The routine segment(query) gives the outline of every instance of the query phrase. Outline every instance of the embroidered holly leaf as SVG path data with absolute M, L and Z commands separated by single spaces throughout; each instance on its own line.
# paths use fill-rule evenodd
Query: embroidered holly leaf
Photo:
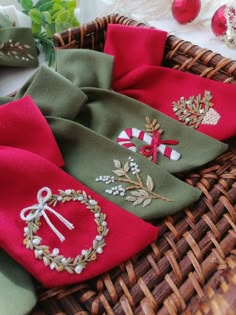
M 50 260 L 45 256 L 43 256 L 43 261 L 46 266 L 48 266 L 50 264 Z
M 115 160 L 114 158 L 113 163 L 114 161 L 114 166 L 119 169 L 121 168 L 121 162 L 119 160 Z
M 131 202 L 132 202 L 136 200 L 136 197 L 132 196 L 128 196 L 124 199 Z
M 129 172 L 129 163 L 127 161 L 124 166 L 124 170 L 126 173 Z
M 123 176 L 127 173 L 123 170 L 113 170 L 112 172 L 118 176 Z
M 143 197 L 141 198 L 135 199 L 137 200 L 133 202 L 133 206 L 139 205 L 143 202 L 144 198 Z
M 152 199 L 151 198 L 147 198 L 149 199 L 144 200 L 143 205 L 143 207 L 145 207 L 149 205 L 151 203 Z
M 147 176 L 146 182 L 146 186 L 150 192 L 151 191 L 152 191 L 154 187 L 154 184 L 152 179 L 148 174 Z
M 70 266 L 65 266 L 66 271 L 70 273 L 71 274 L 73 274 L 74 273 L 72 269 L 73 268 L 68 267 Z
M 149 196 L 148 192 L 142 189 L 138 191 L 140 192 L 139 193 L 143 196 L 147 198 L 149 197 Z
M 142 196 L 143 195 L 139 192 L 141 191 L 131 191 L 131 195 L 138 197 Z

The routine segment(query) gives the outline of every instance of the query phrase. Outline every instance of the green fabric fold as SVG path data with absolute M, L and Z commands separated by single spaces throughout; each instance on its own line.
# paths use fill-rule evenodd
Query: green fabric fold
M 103 71 L 99 68 L 97 75 L 102 79 L 105 73 L 111 76 L 111 67 L 105 67 L 105 58 L 110 66 L 111 56 L 98 52 L 90 50 L 58 50 L 56 55 L 57 69 L 58 73 L 67 78 L 77 87 L 81 87 L 83 91 L 88 97 L 88 101 L 81 109 L 79 116 L 73 118 L 73 120 L 84 125 L 98 133 L 116 142 L 120 132 L 126 128 L 136 128 L 145 131 L 146 118 L 147 116 L 152 120 L 157 119 L 164 131 L 161 139 L 176 139 L 180 143 L 171 147 L 181 154 L 181 158 L 176 161 L 171 160 L 159 153 L 157 163 L 169 172 L 173 173 L 191 170 L 196 167 L 201 166 L 217 157 L 219 155 L 227 150 L 227 145 L 195 130 L 183 125 L 177 121 L 146 105 L 130 98 L 106 89 L 102 89 L 102 84 L 96 84 L 99 80 L 90 73 L 90 69 L 95 69 L 102 55 L 103 61 Z M 87 86 L 79 86 L 79 81 L 74 78 L 82 73 L 82 71 L 86 72 L 86 82 Z M 140 142 L 137 144 L 138 150 L 145 144 Z M 84 70 L 87 64 L 87 71 Z
M 2 250 L 0 250 L 0 314 L 15 315 L 24 315 L 29 313 L 36 304 L 37 300 L 33 283 L 31 276 L 18 264 Z

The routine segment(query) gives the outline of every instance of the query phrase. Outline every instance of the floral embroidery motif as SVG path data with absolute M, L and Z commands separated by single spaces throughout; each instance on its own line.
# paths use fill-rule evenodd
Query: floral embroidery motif
M 36 259 L 43 260 L 44 264 L 52 270 L 55 270 L 59 272 L 66 271 L 71 274 L 75 273 L 80 274 L 86 267 L 88 263 L 97 259 L 97 254 L 101 254 L 103 251 L 103 247 L 106 246 L 105 237 L 110 229 L 107 228 L 106 215 L 101 212 L 101 208 L 96 200 L 92 199 L 91 196 L 87 195 L 85 191 L 69 189 L 65 190 L 59 190 L 59 194 L 51 194 L 50 188 L 44 187 L 38 192 L 38 196 L 44 192 L 48 192 L 48 198 L 45 198 L 43 203 L 40 203 L 36 205 L 23 209 L 21 213 L 21 218 L 27 222 L 27 225 L 24 229 L 24 234 L 25 238 L 23 242 L 27 249 L 33 250 Z M 56 206 L 58 203 L 71 202 L 79 202 L 85 205 L 87 209 L 94 214 L 94 220 L 97 225 L 97 234 L 93 241 L 92 246 L 87 249 L 83 249 L 80 254 L 73 258 L 69 257 L 67 258 L 60 254 L 59 248 L 50 249 L 48 245 L 42 245 L 42 238 L 36 235 L 41 225 L 40 216 L 44 216 L 44 217 L 51 228 L 52 223 L 47 221 L 45 214 L 41 213 L 49 209 L 53 210 L 53 212 L 63 223 L 67 225 L 68 221 L 59 214 L 53 209 L 51 209 L 48 205 Z M 23 215 L 29 211 L 26 217 Z M 73 228 L 72 224 L 69 228 Z M 56 228 L 54 227 L 57 232 Z
M 115 185 L 105 190 L 106 193 L 115 196 L 125 197 L 125 200 L 132 202 L 134 207 L 141 204 L 145 207 L 151 203 L 153 199 L 159 199 L 170 202 L 171 200 L 158 194 L 153 192 L 154 184 L 152 179 L 148 174 L 146 178 L 146 183 L 144 184 L 140 176 L 141 171 L 138 164 L 134 160 L 133 158 L 129 157 L 128 161 L 123 166 L 119 160 L 114 160 L 114 165 L 116 170 L 111 171 L 117 176 L 100 176 L 95 179 L 96 182 L 103 182 L 107 185 L 112 184 L 116 182 L 124 184 Z M 130 195 L 125 196 L 127 191 L 130 191 Z M 130 172 L 133 175 L 129 175 Z
M 11 39 L 9 39 L 8 42 L 0 44 L 0 57 L 6 55 L 10 57 L 14 57 L 16 59 L 28 62 L 30 59 L 33 60 L 36 58 L 26 51 L 26 49 L 30 49 L 31 48 L 30 46 L 26 44 L 22 44 L 19 42 L 13 43 Z
M 180 121 L 189 126 L 196 129 L 198 128 L 200 124 L 204 124 L 215 125 L 217 124 L 219 119 L 220 119 L 220 115 L 212 108 L 215 105 L 211 101 L 212 97 L 210 91 L 206 91 L 203 98 L 200 93 L 195 99 L 193 95 L 187 100 L 181 97 L 179 101 L 172 103 L 174 113 L 178 117 L 179 121 Z
M 136 128 L 127 128 L 122 131 L 117 138 L 118 143 L 126 148 L 130 149 L 131 151 L 136 152 L 136 145 L 131 141 L 133 137 L 134 138 L 144 141 L 147 145 L 141 147 L 140 153 L 146 157 L 150 159 L 155 163 L 157 162 L 157 155 L 159 150 L 162 154 L 172 160 L 178 160 L 180 157 L 180 153 L 167 146 L 167 144 L 174 145 L 178 144 L 178 140 L 161 140 L 161 135 L 163 131 L 160 127 L 160 125 L 155 118 L 152 123 L 148 117 L 146 117 L 146 123 L 147 121 L 146 128 L 147 132 L 145 132 Z

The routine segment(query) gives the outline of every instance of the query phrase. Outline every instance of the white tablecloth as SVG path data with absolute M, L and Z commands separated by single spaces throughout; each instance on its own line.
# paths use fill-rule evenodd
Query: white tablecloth
M 86 23 L 93 20 L 96 16 L 103 16 L 112 13 L 118 13 L 144 22 L 150 25 L 160 29 L 166 30 L 168 33 L 189 41 L 201 47 L 209 49 L 231 59 L 236 60 L 236 49 L 231 48 L 214 35 L 211 29 L 211 19 L 214 13 L 222 4 L 227 3 L 227 0 L 202 0 L 202 5 L 201 10 L 197 18 L 191 23 L 184 25 L 180 25 L 174 19 L 171 13 L 171 0 L 136 0 L 132 1 L 128 0 L 80 0 L 80 8 L 77 10 L 76 15 L 79 19 L 81 23 Z M 0 95 L 6 95 L 19 88 L 36 69 L 2 68 L 0 70 Z M 10 4 L 17 0 L 8 1 L 4 0 L 0 0 L 0 5 L 9 5 Z

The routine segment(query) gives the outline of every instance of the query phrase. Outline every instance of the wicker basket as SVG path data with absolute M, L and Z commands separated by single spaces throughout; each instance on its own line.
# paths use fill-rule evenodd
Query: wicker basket
M 236 314 L 236 213 L 235 209 L 236 197 L 236 144 L 235 139 L 229 139 L 230 150 L 215 160 L 194 172 L 178 176 L 189 184 L 197 187 L 203 191 L 202 198 L 192 206 L 175 215 L 153 223 L 160 225 L 160 235 L 157 241 L 128 261 L 99 277 L 84 283 L 58 289 L 48 290 L 39 286 L 38 291 L 38 304 L 30 315 L 43 314 L 57 315 L 88 314 L 146 314 L 150 315 L 155 314 L 161 315 L 188 314 Z M 236 83 L 236 62 L 173 36 L 169 36 L 166 45 L 163 66 L 175 68 L 220 81 Z M 92 22 L 53 36 L 56 49 L 65 48 L 86 48 L 102 51 L 108 23 L 129 24 L 139 26 L 146 26 L 131 19 L 114 14 L 103 18 L 98 18 Z

